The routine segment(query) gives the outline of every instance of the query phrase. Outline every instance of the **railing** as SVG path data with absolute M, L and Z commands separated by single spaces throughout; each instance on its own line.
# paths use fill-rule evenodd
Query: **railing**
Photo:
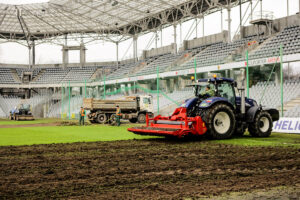
M 255 12 L 253 16 L 253 20 L 257 20 L 262 19 L 272 20 L 274 19 L 274 15 L 272 11 L 257 11 L 259 12 Z

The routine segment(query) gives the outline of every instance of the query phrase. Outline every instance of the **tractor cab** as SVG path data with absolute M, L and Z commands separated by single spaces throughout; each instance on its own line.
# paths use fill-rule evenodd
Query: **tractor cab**
M 190 115 L 190 116 L 194 116 L 198 114 L 197 111 L 200 108 L 207 108 L 214 104 L 218 102 L 225 102 L 231 107 L 234 109 L 238 106 L 237 103 L 237 99 L 240 98 L 235 96 L 239 96 L 236 88 L 237 84 L 233 79 L 225 78 L 211 78 L 209 79 L 201 79 L 197 80 L 197 82 L 191 85 L 189 85 L 194 87 L 194 91 L 195 97 L 186 101 L 187 108 Z
M 202 100 L 209 98 L 216 97 L 221 97 L 227 99 L 230 103 L 234 105 L 235 103 L 236 94 L 235 89 L 237 84 L 234 80 L 226 78 L 212 78 L 210 79 L 200 79 L 196 82 L 198 83 L 193 84 L 194 88 L 195 96 Z

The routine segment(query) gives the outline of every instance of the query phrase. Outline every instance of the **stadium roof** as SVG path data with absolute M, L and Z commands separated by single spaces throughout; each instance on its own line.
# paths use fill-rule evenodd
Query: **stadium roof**
M 154 30 L 160 27 L 169 25 L 180 20 L 214 12 L 222 7 L 229 6 L 234 6 L 239 3 L 239 0 L 146 0 L 51 0 L 46 3 L 39 3 L 19 5 L 0 4 L 0 38 L 8 40 L 36 40 L 71 34 L 94 34 L 104 36 L 116 36 L 128 37 L 138 33 Z M 243 3 L 249 0 L 242 0 Z

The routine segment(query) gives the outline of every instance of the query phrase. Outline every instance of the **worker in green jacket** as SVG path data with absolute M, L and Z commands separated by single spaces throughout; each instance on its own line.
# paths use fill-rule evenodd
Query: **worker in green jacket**
M 116 122 L 117 126 L 120 126 L 121 112 L 121 110 L 119 106 L 117 104 L 116 109 Z
M 208 98 L 211 97 L 215 96 L 215 91 L 212 89 L 211 88 L 209 85 L 207 85 L 204 92 L 201 93 L 201 95 Z

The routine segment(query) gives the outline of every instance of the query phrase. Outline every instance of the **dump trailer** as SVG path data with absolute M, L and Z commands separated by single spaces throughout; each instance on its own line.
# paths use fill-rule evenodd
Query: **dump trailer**
M 145 135 L 169 136 L 182 137 L 189 135 L 205 135 L 213 139 L 226 139 L 230 138 L 234 135 L 242 136 L 247 128 L 252 137 L 266 137 L 270 136 L 272 130 L 273 122 L 279 120 L 279 113 L 277 109 L 271 108 L 266 108 L 259 104 L 253 99 L 245 97 L 245 89 L 244 85 L 245 81 L 245 71 L 241 69 L 240 87 L 237 89 L 237 82 L 229 78 L 218 78 L 215 76 L 212 78 L 198 80 L 190 86 L 194 87 L 195 97 L 187 100 L 180 107 L 175 110 L 171 116 L 161 116 L 159 115 L 153 118 L 146 115 L 146 126 L 129 128 L 128 130 L 136 134 Z
M 31 106 L 28 104 L 21 104 L 19 105 L 12 110 L 11 109 L 9 117 L 10 119 L 11 120 L 21 121 L 34 120 L 33 114 L 32 114 L 31 110 Z
M 117 104 L 121 110 L 121 119 L 126 119 L 133 123 L 146 123 L 146 116 L 150 116 L 153 117 L 153 111 L 152 96 L 146 95 L 140 95 L 138 96 L 126 96 L 121 99 L 115 99 L 103 100 L 91 98 L 85 98 L 83 101 L 83 105 L 85 109 L 91 112 L 87 115 L 90 122 L 103 124 L 106 123 L 113 123 L 116 117 L 115 113 Z

